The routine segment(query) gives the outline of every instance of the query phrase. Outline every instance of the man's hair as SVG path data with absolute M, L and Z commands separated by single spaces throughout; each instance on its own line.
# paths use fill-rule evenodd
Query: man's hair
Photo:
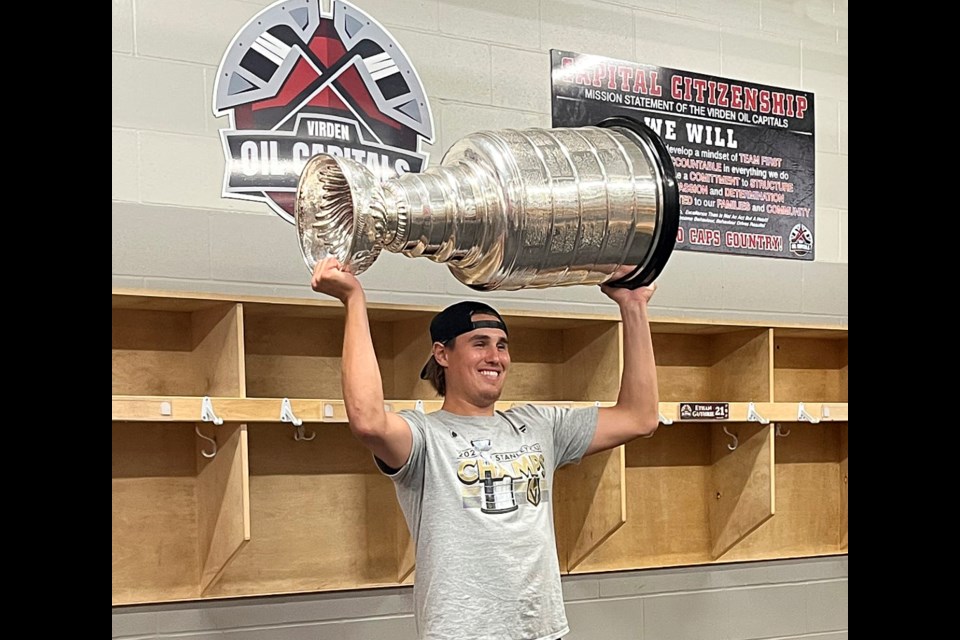
M 445 396 L 446 389 L 445 376 L 445 367 L 441 366 L 431 354 L 431 356 L 425 366 L 421 377 L 429 381 L 436 391 L 441 397 Z M 453 338 L 443 343 L 446 348 L 451 349 L 455 347 L 456 338 Z

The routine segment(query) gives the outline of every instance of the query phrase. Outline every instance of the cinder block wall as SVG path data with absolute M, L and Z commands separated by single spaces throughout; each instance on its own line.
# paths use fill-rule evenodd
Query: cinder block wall
M 847 0 L 355 0 L 356 5 L 379 20 L 404 47 L 427 89 L 437 137 L 430 149 L 432 162 L 463 135 L 481 129 L 550 126 L 549 49 L 558 48 L 811 91 L 816 99 L 816 261 L 808 262 L 676 251 L 660 279 L 652 315 L 847 325 L 847 113 Z M 309 275 L 299 255 L 294 228 L 262 204 L 220 198 L 224 162 L 218 130 L 229 125 L 212 114 L 213 81 L 220 59 L 236 32 L 272 0 L 112 0 L 112 281 L 118 287 L 310 297 Z M 574 638 L 846 638 L 846 557 L 654 571 L 565 579 Z M 157 637 L 197 631 L 191 638 L 229 634 L 255 638 L 412 638 L 408 588 L 396 590 L 293 598 L 114 609 L 114 636 Z M 443 305 L 475 294 L 434 262 L 386 254 L 361 277 L 371 301 Z M 484 299 L 503 309 L 616 312 L 616 307 L 594 286 L 484 294 Z
M 564 578 L 564 593 L 571 630 L 569 640 L 847 640 L 847 557 L 838 557 L 653 570 L 569 577 Z M 390 589 L 176 605 L 141 606 L 113 610 L 113 637 L 128 639 L 166 638 L 238 640 L 414 640 L 412 587 Z

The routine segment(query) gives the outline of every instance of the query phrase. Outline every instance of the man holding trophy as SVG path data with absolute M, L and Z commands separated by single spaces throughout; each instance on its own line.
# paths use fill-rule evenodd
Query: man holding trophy
M 330 156 L 316 156 L 304 169 L 297 195 L 297 215 L 302 254 L 312 270 L 312 290 L 340 299 L 346 310 L 342 362 L 343 396 L 351 431 L 373 453 L 378 469 L 392 479 L 416 548 L 415 612 L 421 639 L 554 640 L 568 634 L 553 524 L 552 486 L 557 468 L 654 432 L 659 422 L 657 377 L 647 308 L 676 237 L 679 205 L 672 163 L 656 136 L 634 121 L 619 118 L 602 126 L 569 129 L 481 132 L 453 145 L 439 168 L 379 183 L 361 164 Z M 367 315 L 366 295 L 357 277 L 385 249 L 445 263 L 459 280 L 478 290 L 595 284 L 618 305 L 623 327 L 623 369 L 616 403 L 609 407 L 568 408 L 528 405 L 496 410 L 511 365 L 508 328 L 497 310 L 479 301 L 462 301 L 439 312 L 430 325 L 432 348 L 421 374 L 444 397 L 441 410 L 428 414 L 417 411 L 387 412 Z

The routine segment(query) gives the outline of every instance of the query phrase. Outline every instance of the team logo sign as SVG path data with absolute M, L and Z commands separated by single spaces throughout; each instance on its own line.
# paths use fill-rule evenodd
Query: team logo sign
M 794 226 L 789 233 L 789 247 L 790 251 L 799 256 L 807 255 L 813 248 L 813 236 L 811 230 L 801 223 Z
M 424 169 L 428 155 L 420 151 L 422 144 L 433 142 L 433 118 L 420 79 L 401 47 L 377 21 L 348 2 L 333 0 L 331 14 L 323 14 L 320 0 L 288 0 L 274 3 L 249 21 L 231 42 L 218 69 L 214 92 L 214 114 L 229 116 L 230 128 L 220 130 L 226 162 L 222 197 L 266 202 L 282 218 L 293 223 L 294 199 L 300 174 L 309 157 L 321 152 L 346 157 L 365 164 L 382 178 Z

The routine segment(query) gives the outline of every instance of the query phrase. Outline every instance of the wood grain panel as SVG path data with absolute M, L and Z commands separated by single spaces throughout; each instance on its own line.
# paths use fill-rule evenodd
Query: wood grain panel
M 200 591 L 204 592 L 217 580 L 229 562 L 250 540 L 250 513 L 249 490 L 248 448 L 246 424 L 226 424 L 218 427 L 205 425 L 207 429 L 216 429 L 217 454 L 212 458 L 201 456 L 200 439 L 197 444 L 196 456 L 198 469 L 197 486 L 198 540 L 200 564 Z
M 711 538 L 713 542 L 711 556 L 719 559 L 725 552 L 774 515 L 774 465 L 773 430 L 769 425 L 765 426 L 748 423 L 733 423 L 711 426 L 713 461 L 711 470 L 712 484 L 705 500 L 709 509 Z M 737 438 L 736 448 L 730 451 L 731 437 L 724 431 L 724 427 Z

